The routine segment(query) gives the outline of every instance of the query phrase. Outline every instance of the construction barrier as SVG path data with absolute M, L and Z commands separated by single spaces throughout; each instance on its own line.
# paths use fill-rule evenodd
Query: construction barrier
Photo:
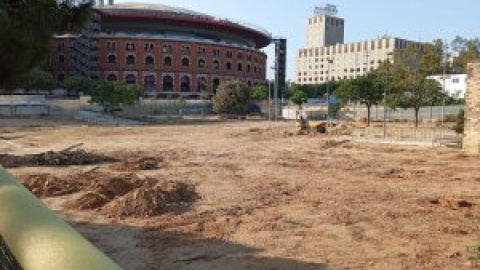
M 84 238 L 64 221 L 59 218 L 31 193 L 14 179 L 15 178 L 0 166 L 0 234 L 13 255 L 23 270 L 121 270 L 121 268 Z

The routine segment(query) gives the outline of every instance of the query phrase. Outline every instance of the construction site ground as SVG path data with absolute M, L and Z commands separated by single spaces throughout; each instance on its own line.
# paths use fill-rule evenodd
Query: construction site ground
M 374 270 L 427 269 L 471 269 L 476 267 L 467 248 L 480 243 L 480 158 L 453 149 L 354 142 L 326 135 L 295 135 L 293 122 L 273 124 L 261 121 L 206 122 L 202 124 L 120 127 L 87 126 L 76 121 L 18 120 L 0 120 L 0 152 L 18 156 L 56 151 L 82 144 L 78 156 L 90 153 L 113 158 L 93 164 L 78 162 L 84 165 L 66 165 L 55 155 L 37 156 L 12 164 L 9 171 L 22 181 L 52 209 L 119 264 L 129 270 L 225 270 L 363 269 Z

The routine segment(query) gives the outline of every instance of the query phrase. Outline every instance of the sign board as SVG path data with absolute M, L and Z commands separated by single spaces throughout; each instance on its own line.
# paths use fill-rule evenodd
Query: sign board
M 334 16 L 338 14 L 338 7 L 332 4 L 326 4 L 325 6 L 321 6 L 315 7 L 314 11 L 315 15 L 321 15 L 319 16 L 326 15 Z

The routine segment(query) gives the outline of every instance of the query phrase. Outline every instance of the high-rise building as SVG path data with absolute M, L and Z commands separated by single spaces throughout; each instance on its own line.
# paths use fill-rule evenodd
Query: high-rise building
M 364 75 L 378 67 L 380 63 L 388 59 L 392 61 L 395 50 L 406 48 L 410 44 L 415 44 L 421 47 L 421 43 L 410 41 L 403 39 L 388 36 L 384 36 L 371 40 L 358 42 L 344 43 L 344 19 L 337 16 L 337 8 L 331 4 L 324 7 L 319 7 L 315 8 L 314 16 L 308 19 L 307 32 L 307 42 L 306 47 L 299 50 L 296 63 L 296 77 L 295 82 L 298 84 L 320 84 L 335 80 L 353 79 Z

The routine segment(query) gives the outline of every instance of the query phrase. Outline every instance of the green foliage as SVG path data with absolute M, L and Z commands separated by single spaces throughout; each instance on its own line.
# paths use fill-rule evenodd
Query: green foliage
M 307 102 L 307 96 L 302 90 L 298 89 L 296 89 L 292 94 L 290 98 L 290 99 L 292 102 L 300 107 L 301 107 L 303 103 Z
M 233 80 L 235 81 L 222 82 L 219 86 L 217 91 L 217 95 L 213 99 L 213 109 L 215 113 L 222 114 L 227 114 L 242 115 L 246 114 L 251 97 L 250 90 L 248 86 L 244 83 L 239 81 Z
M 463 109 L 459 112 L 459 113 L 457 117 L 455 126 L 452 127 L 453 130 L 458 134 L 463 134 L 464 132 L 464 119 L 465 113 Z
M 53 90 L 57 85 L 57 83 L 51 74 L 45 71 L 38 69 L 33 69 L 28 75 L 25 83 L 23 86 L 24 89 L 28 91 L 36 91 L 40 90 L 49 91 Z
M 267 85 L 258 85 L 253 87 L 252 96 L 251 95 L 252 100 L 258 100 L 256 101 L 267 100 L 267 98 L 268 100 L 269 90 Z
M 116 83 L 112 82 L 102 81 L 95 87 L 91 94 L 91 102 L 96 103 L 104 107 L 106 112 L 112 112 L 117 109 L 121 106 L 130 105 L 134 104 L 138 99 L 140 95 L 140 89 L 135 85 L 128 85 L 124 83 Z
M 12 89 L 22 84 L 32 69 L 45 59 L 46 55 L 50 52 L 51 44 L 54 34 L 60 34 L 73 31 L 82 26 L 85 20 L 89 17 L 91 6 L 90 1 L 84 0 L 0 0 L 0 88 L 7 89 Z
M 93 90 L 94 86 L 95 87 L 93 82 L 88 78 L 81 76 L 72 76 L 74 77 L 69 77 L 64 81 L 62 85 L 68 91 L 68 95 L 75 96 L 80 94 L 78 93 L 90 94 Z
M 357 102 L 366 106 L 368 111 L 367 116 L 367 125 L 370 125 L 371 113 L 370 113 L 372 105 L 379 104 L 383 99 L 384 95 L 384 91 L 386 86 L 384 82 L 386 79 L 381 76 L 378 72 L 374 72 L 368 74 L 368 75 L 356 78 L 356 79 L 343 81 L 339 87 L 335 91 L 335 95 L 343 100 L 349 100 L 353 102 Z
M 411 44 L 405 49 L 398 51 L 395 56 L 395 64 L 389 73 L 392 81 L 392 90 L 393 94 L 388 97 L 388 103 L 390 107 L 413 108 L 415 113 L 415 126 L 418 127 L 418 114 L 421 106 L 430 105 L 436 100 L 445 98 L 441 86 L 437 81 L 426 79 L 426 77 L 436 70 L 429 66 L 436 61 L 432 60 L 435 53 L 439 53 L 438 48 L 433 45 L 425 47 L 425 51 L 421 51 L 417 44 Z
M 452 43 L 452 48 L 457 54 L 458 52 L 458 57 L 455 58 L 453 62 L 453 68 L 456 73 L 466 73 L 466 67 L 467 63 L 475 61 L 480 59 L 480 41 L 478 38 L 472 39 L 467 39 L 457 36 Z

